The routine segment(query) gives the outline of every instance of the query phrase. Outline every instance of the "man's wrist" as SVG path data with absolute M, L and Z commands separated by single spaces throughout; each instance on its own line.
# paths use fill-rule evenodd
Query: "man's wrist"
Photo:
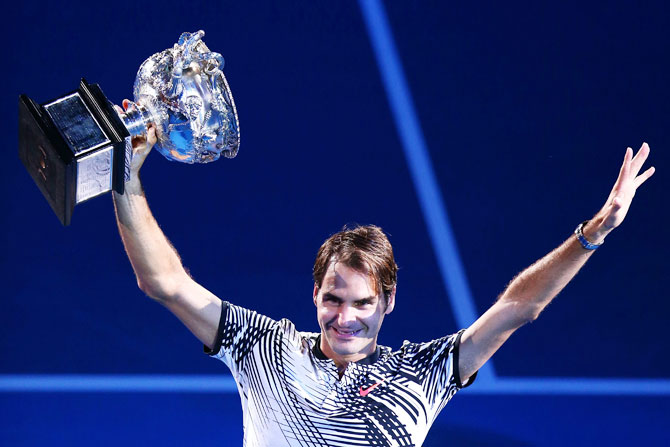
M 124 194 L 122 195 L 119 194 L 114 191 L 114 195 L 118 196 L 134 195 L 143 194 L 143 188 L 139 177 L 139 173 L 131 173 L 130 179 L 124 184 Z
M 607 228 L 604 224 L 604 219 L 596 216 L 583 226 L 582 231 L 583 234 L 586 239 L 593 244 L 598 245 L 603 243 L 606 237 L 612 230 L 611 228 Z

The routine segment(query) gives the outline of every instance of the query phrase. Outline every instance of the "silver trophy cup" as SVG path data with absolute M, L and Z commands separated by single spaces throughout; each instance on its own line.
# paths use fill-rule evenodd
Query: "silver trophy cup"
M 23 94 L 19 99 L 19 155 L 26 168 L 64 226 L 69 225 L 75 205 L 111 190 L 123 194 L 132 155 L 131 138 L 145 136 L 150 122 L 156 127 L 157 142 L 155 148 L 168 159 L 188 163 L 208 163 L 221 157 L 234 158 L 240 145 L 239 121 L 231 92 L 222 70 L 224 61 L 221 55 L 210 51 L 202 40 L 204 31 L 193 33 L 183 33 L 173 47 L 153 55 L 140 66 L 134 86 L 134 101 L 124 113 L 118 114 L 98 85 L 81 80 L 79 89 L 40 105 Z

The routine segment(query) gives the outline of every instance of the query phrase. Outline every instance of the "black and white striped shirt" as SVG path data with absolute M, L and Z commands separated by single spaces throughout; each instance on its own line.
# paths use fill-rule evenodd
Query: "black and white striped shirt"
M 215 348 L 207 353 L 221 360 L 229 367 L 236 381 L 242 402 L 244 426 L 244 446 L 249 447 L 269 446 L 274 447 L 289 446 L 293 447 L 420 446 L 437 415 L 456 392 L 463 387 L 458 374 L 458 354 L 461 332 L 425 343 L 412 343 L 405 341 L 400 349 L 393 352 L 389 347 L 379 346 L 376 352 L 361 361 L 349 364 L 341 379 L 335 364 L 322 353 L 319 347 L 319 334 L 298 332 L 289 320 L 276 321 L 250 310 L 224 302 Z

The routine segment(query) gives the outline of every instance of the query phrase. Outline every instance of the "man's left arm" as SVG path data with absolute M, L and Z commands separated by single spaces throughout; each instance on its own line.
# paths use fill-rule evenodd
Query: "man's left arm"
M 459 350 L 459 373 L 463 384 L 495 353 L 514 331 L 526 323 L 535 320 L 556 295 L 564 288 L 586 262 L 595 250 L 585 248 L 574 234 L 557 248 L 527 268 L 514 278 L 495 303 L 463 333 Z M 627 149 L 619 175 L 605 205 L 583 228 L 583 236 L 592 244 L 601 244 L 606 236 L 623 221 L 638 187 L 654 173 L 653 166 L 640 175 L 639 173 L 649 154 L 649 147 L 645 142 L 634 158 L 632 148 Z

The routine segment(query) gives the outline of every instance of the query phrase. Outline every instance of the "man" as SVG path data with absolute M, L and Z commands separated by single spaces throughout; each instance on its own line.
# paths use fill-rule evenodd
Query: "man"
M 226 363 L 237 382 L 244 411 L 245 446 L 420 446 L 437 414 L 459 389 L 472 383 L 477 371 L 517 328 L 534 319 L 576 274 L 608 234 L 623 221 L 637 188 L 655 172 L 653 167 L 638 175 L 650 151 L 646 142 L 636 155 L 628 148 L 617 180 L 603 208 L 589 221 L 579 225 L 574 236 L 518 275 L 489 310 L 464 331 L 425 343 L 405 343 L 397 352 L 377 344 L 377 337 L 385 316 L 394 310 L 397 269 L 389 241 L 380 229 L 373 226 L 359 227 L 334 234 L 322 246 L 315 261 L 313 299 L 321 332 L 317 334 L 298 332 L 289 320 L 276 321 L 221 300 L 193 280 L 185 271 L 177 254 L 159 228 L 148 207 L 139 178 L 139 171 L 155 140 L 154 128 L 149 129 L 148 144 L 136 142 L 130 177 L 124 196 L 113 193 L 119 229 L 140 288 L 175 314 L 206 347 L 207 352 Z

